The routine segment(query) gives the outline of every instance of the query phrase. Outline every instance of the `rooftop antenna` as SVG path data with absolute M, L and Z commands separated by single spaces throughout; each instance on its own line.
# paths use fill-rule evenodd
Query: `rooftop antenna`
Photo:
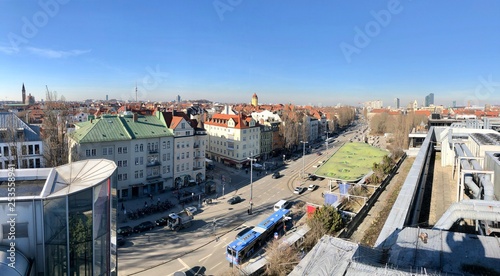
M 137 99 L 138 95 L 137 83 L 136 81 L 135 94 L 136 97 L 135 98 L 136 102 L 138 102 L 138 97 Z

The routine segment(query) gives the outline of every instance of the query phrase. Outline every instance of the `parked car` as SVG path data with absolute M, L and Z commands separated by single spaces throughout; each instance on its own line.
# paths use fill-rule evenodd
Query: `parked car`
M 321 152 L 317 152 L 317 153 L 315 154 L 319 156 L 323 154 Z
M 117 229 L 117 234 L 120 235 L 124 236 L 128 236 L 134 232 L 132 227 L 128 226 L 124 226 Z
M 135 233 L 138 233 L 143 232 L 148 230 L 152 230 L 155 226 L 156 225 L 152 222 L 150 221 L 146 221 L 141 223 L 140 224 L 135 226 L 133 229 Z
M 299 187 L 301 186 L 297 187 L 294 189 L 294 194 L 299 194 L 299 195 L 305 191 L 305 187 Z
M 317 178 L 317 176 L 313 174 L 310 174 L 308 177 L 309 180 L 315 181 Z
M 166 217 L 161 217 L 161 218 L 156 220 L 155 222 L 156 226 L 164 226 L 168 224 L 168 218 Z
M 275 179 L 277 179 L 281 177 L 281 176 L 280 172 L 275 172 L 272 174 L 272 178 Z
M 236 204 L 242 201 L 242 199 L 238 196 L 234 196 L 230 198 L 227 202 L 232 205 L 232 204 Z
M 318 187 L 318 185 L 312 184 L 310 186 L 309 184 L 308 190 L 313 191 L 317 189 Z

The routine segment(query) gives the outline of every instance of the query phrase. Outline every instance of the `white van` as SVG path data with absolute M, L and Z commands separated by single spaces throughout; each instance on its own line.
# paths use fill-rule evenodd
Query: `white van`
M 274 206 L 274 211 L 277 211 L 281 209 L 287 209 L 289 206 L 289 202 L 285 200 L 281 200 L 277 202 Z

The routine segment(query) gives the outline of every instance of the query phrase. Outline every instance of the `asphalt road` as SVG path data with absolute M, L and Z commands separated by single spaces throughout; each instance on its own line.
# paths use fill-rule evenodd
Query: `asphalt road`
M 324 145 L 310 154 L 288 163 L 279 169 L 283 176 L 278 179 L 272 179 L 271 174 L 254 172 L 253 182 L 250 186 L 250 172 L 228 168 L 218 164 L 216 170 L 219 175 L 225 175 L 227 183 L 224 187 L 225 195 L 220 197 L 213 204 L 203 205 L 194 216 L 194 221 L 191 227 L 177 232 L 158 227 L 142 234 L 136 234 L 128 238 L 126 244 L 118 249 L 118 269 L 119 275 L 172 275 L 178 271 L 185 272 L 189 275 L 219 275 L 230 269 L 224 254 L 226 246 L 234 240 L 236 233 L 246 226 L 256 225 L 272 213 L 274 204 L 282 198 L 296 202 L 303 201 L 322 205 L 321 191 L 327 188 L 327 180 L 319 181 L 305 181 L 300 178 L 302 171 L 306 173 L 313 172 L 318 161 L 326 159 L 337 150 L 339 146 L 353 138 L 356 132 L 350 131 L 343 136 L 338 137 L 334 143 L 330 144 L 327 153 Z M 321 187 L 315 191 L 307 191 L 300 195 L 293 194 L 293 189 L 299 185 L 307 186 L 312 183 L 316 184 Z M 233 195 L 238 195 L 243 199 L 241 203 L 230 205 L 225 201 Z M 251 193 L 253 198 L 253 215 L 248 215 L 248 211 Z M 222 195 L 222 186 L 218 180 L 218 193 Z M 323 155 L 317 155 L 315 151 L 321 151 Z M 158 218 L 166 214 L 157 214 Z

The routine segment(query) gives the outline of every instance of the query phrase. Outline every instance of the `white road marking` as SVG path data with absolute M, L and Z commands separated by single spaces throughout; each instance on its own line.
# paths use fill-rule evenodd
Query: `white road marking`
M 207 258 L 208 258 L 213 254 L 210 254 L 200 259 L 200 261 L 202 261 Z
M 177 260 L 183 265 L 185 269 L 189 269 L 190 267 L 184 262 L 179 258 Z
M 222 263 L 223 262 L 220 262 L 218 263 L 214 266 L 209 269 L 212 270 L 216 267 Z

